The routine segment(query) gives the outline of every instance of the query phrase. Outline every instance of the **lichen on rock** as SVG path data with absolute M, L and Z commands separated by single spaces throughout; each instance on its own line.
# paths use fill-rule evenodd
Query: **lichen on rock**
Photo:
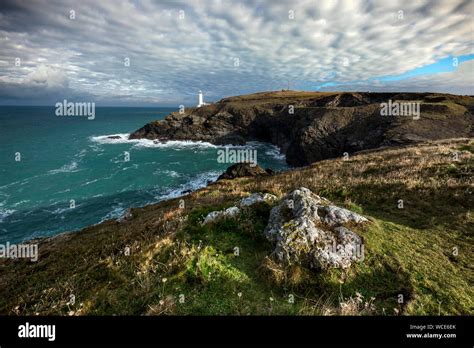
M 347 268 L 355 261 L 363 259 L 363 241 L 361 237 L 343 225 L 347 223 L 358 224 L 369 221 L 364 217 L 351 211 L 336 206 L 326 199 L 318 196 L 306 188 L 302 187 L 293 191 L 283 198 L 280 203 L 271 210 L 269 221 L 264 233 L 268 240 L 275 244 L 274 255 L 279 261 L 290 264 L 297 263 L 313 268 L 325 270 L 331 268 Z
M 202 223 L 202 225 L 204 225 L 215 221 L 224 218 L 235 218 L 239 213 L 240 215 L 240 210 L 239 208 L 234 206 L 220 211 L 213 211 L 208 214 L 207 215 Z
M 238 204 L 236 204 L 240 207 L 233 206 L 224 210 L 217 211 L 213 211 L 207 214 L 205 218 L 202 223 L 204 225 L 215 221 L 224 218 L 234 218 L 238 216 L 241 212 L 239 208 L 249 207 L 255 204 L 263 202 L 271 204 L 277 200 L 277 197 L 271 194 L 265 193 L 252 193 L 252 194 L 240 200 Z
M 277 197 L 271 194 L 267 193 L 254 193 L 249 196 L 242 199 L 239 203 L 240 207 L 244 207 L 251 206 L 257 203 L 264 202 L 270 204 L 271 204 L 277 200 Z

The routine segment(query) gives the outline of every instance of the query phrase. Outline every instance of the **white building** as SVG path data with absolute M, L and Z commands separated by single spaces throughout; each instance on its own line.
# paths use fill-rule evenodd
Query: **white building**
M 201 90 L 199 92 L 198 103 L 197 107 L 202 107 L 200 106 L 209 105 L 203 101 L 203 94 Z

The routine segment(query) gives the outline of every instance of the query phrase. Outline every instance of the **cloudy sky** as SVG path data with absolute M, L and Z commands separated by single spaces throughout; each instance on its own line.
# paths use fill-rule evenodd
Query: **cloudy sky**
M 0 104 L 49 105 L 65 98 L 71 101 L 94 101 L 100 105 L 195 105 L 197 91 L 202 89 L 207 100 L 214 101 L 226 96 L 286 88 L 305 90 L 434 91 L 474 95 L 474 0 L 412 0 L 408 1 L 330 0 L 275 1 L 255 0 L 242 1 L 220 0 L 161 1 L 91 0 L 71 1 L 1 0 L 0 5 Z

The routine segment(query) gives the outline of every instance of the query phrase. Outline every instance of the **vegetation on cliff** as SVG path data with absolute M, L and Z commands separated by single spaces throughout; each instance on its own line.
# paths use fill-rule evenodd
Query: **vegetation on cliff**
M 310 166 L 268 176 L 246 177 L 219 181 L 183 197 L 132 210 L 123 221 L 112 220 L 71 233 L 40 241 L 39 261 L 0 260 L 0 314 L 82 315 L 99 314 L 137 315 L 176 314 L 296 315 L 373 314 L 397 315 L 450 314 L 473 314 L 474 303 L 473 234 L 473 185 L 474 143 L 468 138 L 384 149 L 318 162 Z M 263 235 L 271 207 L 265 202 L 242 211 L 239 219 L 223 219 L 211 224 L 201 225 L 202 220 L 209 212 L 233 206 L 237 200 L 256 192 L 268 192 L 280 198 L 292 190 L 302 186 L 307 187 L 319 195 L 369 218 L 372 223 L 354 227 L 354 231 L 365 239 L 365 259 L 347 270 L 334 269 L 326 272 L 318 272 L 299 266 L 284 267 L 269 255 L 273 248 Z

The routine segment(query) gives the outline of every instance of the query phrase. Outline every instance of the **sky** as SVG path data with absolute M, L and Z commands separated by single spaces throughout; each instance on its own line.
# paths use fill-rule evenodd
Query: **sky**
M 412 0 L 408 1 L 368 0 L 239 0 L 140 1 L 114 0 L 49 1 L 37 0 L 0 0 L 0 105 L 54 105 L 57 101 L 94 102 L 100 106 L 171 106 L 196 104 L 198 91 L 203 90 L 205 101 L 216 101 L 224 97 L 263 91 L 285 89 L 323 91 L 378 91 L 439 92 L 474 95 L 474 0 Z

